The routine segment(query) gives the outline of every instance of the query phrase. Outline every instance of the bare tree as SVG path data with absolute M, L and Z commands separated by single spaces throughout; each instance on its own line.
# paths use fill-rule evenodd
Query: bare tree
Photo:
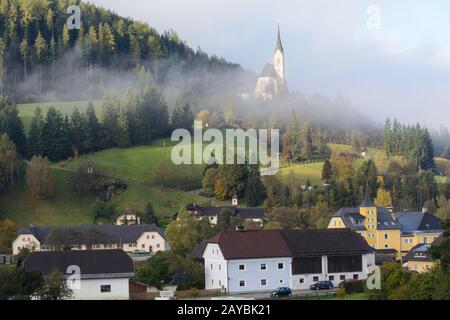
M 29 192 L 33 199 L 40 200 L 51 198 L 53 196 L 54 186 L 53 177 L 51 172 L 50 163 L 47 158 L 44 158 L 40 156 L 33 156 L 27 167 L 25 180 Z

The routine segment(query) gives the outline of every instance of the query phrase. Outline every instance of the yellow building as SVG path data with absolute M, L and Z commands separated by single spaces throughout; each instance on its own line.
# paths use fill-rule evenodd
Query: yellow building
M 408 270 L 420 273 L 428 272 L 436 263 L 429 252 L 430 244 L 418 244 L 411 249 L 403 258 L 404 266 L 406 266 Z M 444 239 L 442 235 L 435 239 L 432 243 L 432 245 L 440 245 Z
M 404 256 L 414 247 L 419 244 L 423 244 L 432 243 L 443 231 L 440 226 L 441 220 L 430 213 L 424 212 L 405 212 L 393 213 L 390 209 L 377 207 L 367 193 L 360 207 L 352 208 L 341 208 L 331 217 L 328 228 L 349 228 L 359 233 L 365 238 L 369 245 L 381 253 L 395 250 L 396 254 L 396 258 L 400 260 Z

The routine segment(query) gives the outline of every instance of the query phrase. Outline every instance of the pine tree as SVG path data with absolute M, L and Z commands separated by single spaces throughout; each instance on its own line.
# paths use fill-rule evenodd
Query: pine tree
M 61 112 L 57 111 L 54 107 L 50 107 L 47 112 L 45 122 L 42 131 L 42 147 L 44 156 L 48 157 L 52 161 L 56 161 L 64 159 L 67 155 L 66 151 L 67 149 L 64 127 L 64 118 Z
M 103 141 L 101 132 L 102 128 L 97 118 L 93 104 L 90 102 L 87 108 L 86 113 L 86 133 L 85 138 L 86 152 L 92 152 L 100 150 L 102 146 Z
M 248 207 L 256 207 L 263 203 L 265 196 L 264 186 L 263 185 L 260 177 L 260 173 L 258 165 L 251 165 L 249 169 L 248 174 L 247 182 L 245 190 L 245 195 L 246 203 Z
M 75 108 L 72 114 L 71 119 L 71 125 L 70 125 L 72 141 L 73 153 L 75 157 L 79 155 L 84 153 L 86 149 L 85 143 L 86 135 L 86 128 L 87 126 L 85 117 L 79 112 L 78 108 Z
M 34 115 L 32 119 L 27 141 L 27 153 L 29 159 L 35 155 L 43 155 L 42 133 L 44 125 L 44 118 L 40 107 L 37 107 L 34 112 Z
M 332 178 L 333 174 L 333 170 L 331 162 L 330 163 L 329 159 L 326 159 L 323 166 L 322 171 L 322 180 L 326 183 L 328 183 Z

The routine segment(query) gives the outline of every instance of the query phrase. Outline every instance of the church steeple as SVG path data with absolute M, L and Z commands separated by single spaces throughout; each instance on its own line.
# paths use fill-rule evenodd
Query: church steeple
M 284 52 L 284 50 L 282 45 L 280 31 L 280 27 L 278 23 L 278 27 L 277 42 L 275 51 L 276 51 L 280 50 L 283 54 Z

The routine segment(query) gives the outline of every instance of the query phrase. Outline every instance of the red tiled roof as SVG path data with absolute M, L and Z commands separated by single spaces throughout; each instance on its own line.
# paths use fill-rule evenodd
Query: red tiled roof
M 255 258 L 278 257 L 289 257 L 291 254 L 279 231 L 275 230 L 260 230 L 256 231 L 245 231 L 241 232 L 235 231 L 222 231 L 209 240 L 208 243 L 218 243 L 225 259 L 240 259 Z
M 293 257 L 321 255 L 356 254 L 361 254 L 373 252 L 373 250 L 361 236 L 353 231 L 346 229 L 325 229 L 323 230 L 266 230 L 244 231 L 222 231 L 210 239 L 207 243 L 214 243 L 218 244 L 225 259 L 241 259 L 258 258 L 281 257 Z

